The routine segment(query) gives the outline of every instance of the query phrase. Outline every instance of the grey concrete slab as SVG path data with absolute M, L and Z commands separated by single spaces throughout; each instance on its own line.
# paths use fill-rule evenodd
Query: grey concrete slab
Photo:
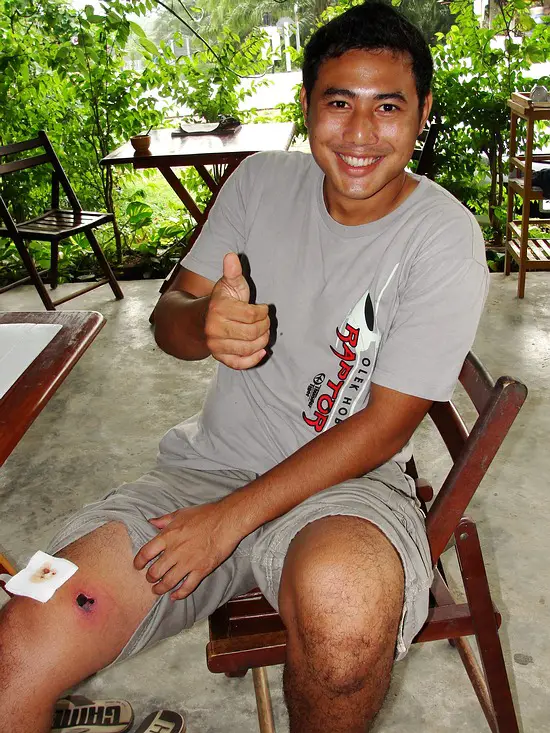
M 34 550 L 44 548 L 63 518 L 85 502 L 95 500 L 112 487 L 134 478 L 151 467 L 162 432 L 198 410 L 215 367 L 212 361 L 182 363 L 162 353 L 155 344 L 147 318 L 157 297 L 158 281 L 123 282 L 126 299 L 117 303 L 107 287 L 95 291 L 61 308 L 100 310 L 108 319 L 107 326 L 33 425 L 0 472 L 0 542 L 21 565 Z M 545 273 L 529 273 L 525 301 L 515 298 L 516 276 L 492 275 L 492 290 L 474 348 L 494 375 L 508 373 L 525 381 L 530 389 L 529 399 L 469 510 L 478 523 L 494 599 L 503 613 L 503 646 L 524 733 L 549 730 L 550 613 L 548 472 L 550 453 L 546 446 L 550 429 L 550 276 Z M 137 722 L 154 708 L 167 707 L 186 713 L 190 733 L 252 733 L 257 727 L 251 676 L 231 680 L 208 673 L 205 664 L 206 627 L 203 623 L 129 661 L 106 670 L 79 686 L 78 691 L 96 698 L 121 697 L 133 703 Z M 488 730 L 457 655 L 446 642 L 415 647 L 404 662 L 397 665 L 389 695 L 375 727 L 376 733 L 438 733 Z M 449 463 L 428 424 L 418 430 L 416 453 L 422 474 L 440 481 Z M 27 286 L 0 296 L 1 310 L 43 310 L 34 289 Z M 288 729 L 282 698 L 279 667 L 270 670 L 279 733 Z M 452 580 L 459 578 L 455 562 L 448 560 Z

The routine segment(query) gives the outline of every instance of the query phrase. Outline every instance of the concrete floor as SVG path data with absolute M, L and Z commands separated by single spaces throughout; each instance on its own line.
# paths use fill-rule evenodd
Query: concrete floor
M 123 282 L 126 299 L 116 303 L 108 288 L 101 288 L 61 308 L 98 310 L 108 318 L 106 327 L 20 443 L 0 473 L 1 524 L 0 542 L 20 565 L 36 550 L 44 548 L 63 518 L 85 502 L 94 500 L 112 487 L 136 477 L 152 466 L 159 438 L 169 427 L 198 410 L 214 366 L 212 362 L 181 363 L 159 351 L 154 342 L 147 318 L 157 297 L 158 281 Z M 492 290 L 474 348 L 494 375 L 509 373 L 525 381 L 531 395 L 470 509 L 478 523 L 494 599 L 505 618 L 501 635 L 523 733 L 550 730 L 550 699 L 548 685 L 550 666 L 549 496 L 550 452 L 547 446 L 550 424 L 550 275 L 535 272 L 527 277 L 527 296 L 522 303 L 515 298 L 516 276 L 492 275 Z M 210 674 L 205 667 L 206 624 L 202 624 L 123 664 L 102 672 L 79 686 L 78 691 L 97 699 L 118 698 L 130 700 L 139 722 L 152 709 L 168 707 L 186 714 L 189 733 L 251 733 L 257 729 L 251 677 L 235 680 Z M 375 726 L 376 733 L 445 733 L 489 731 L 456 653 L 445 641 L 414 647 L 405 661 L 397 665 L 388 698 Z M 424 475 L 440 480 L 448 464 L 430 428 L 420 427 L 416 455 Z M 42 310 L 40 300 L 30 286 L 0 296 L 1 310 Z M 270 669 L 278 733 L 287 730 L 280 683 L 281 669 Z M 457 578 L 456 564 L 450 560 L 451 578 Z

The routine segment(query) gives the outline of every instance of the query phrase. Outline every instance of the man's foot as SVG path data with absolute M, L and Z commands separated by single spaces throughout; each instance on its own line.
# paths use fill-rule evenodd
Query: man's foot
M 51 733 L 124 733 L 130 729 L 134 719 L 134 714 L 130 702 L 119 700 L 108 700 L 94 701 L 81 696 L 69 696 L 60 700 L 56 704 L 53 725 Z
M 162 733 L 185 733 L 186 729 L 186 723 L 184 718 L 178 713 L 168 710 L 161 710 L 152 713 L 143 721 L 136 731 L 136 733 L 158 733 L 162 730 Z

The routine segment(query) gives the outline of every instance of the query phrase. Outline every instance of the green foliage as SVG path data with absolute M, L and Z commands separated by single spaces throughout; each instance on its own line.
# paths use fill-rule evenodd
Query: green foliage
M 169 0 L 165 4 L 174 10 L 181 20 L 176 17 L 163 6 L 157 5 L 153 13 L 148 16 L 146 28 L 148 37 L 158 46 L 162 41 L 169 42 L 173 40 L 176 33 L 180 33 L 185 37 L 189 38 L 191 47 L 195 50 L 195 44 L 197 48 L 200 43 L 193 34 L 189 27 L 202 33 L 207 29 L 203 26 L 208 25 L 204 10 L 195 7 L 195 3 L 188 0 Z M 187 49 L 187 43 L 183 48 Z
M 508 148 L 510 114 L 507 103 L 513 92 L 528 90 L 533 83 L 527 76 L 531 63 L 550 60 L 550 24 L 535 24 L 528 12 L 530 4 L 524 0 L 513 0 L 500 6 L 491 28 L 481 27 L 469 0 L 453 0 L 450 8 L 455 17 L 455 24 L 445 38 L 441 37 L 434 51 L 436 71 L 434 82 L 434 111 L 442 120 L 444 126 L 436 145 L 436 161 L 438 180 L 476 213 L 488 213 L 496 246 L 501 244 L 506 217 L 505 164 Z
M 267 0 L 197 0 L 196 5 L 204 11 L 203 19 L 198 28 L 212 38 L 217 37 L 224 28 L 229 28 L 243 39 L 256 28 L 265 24 L 273 25 L 282 17 L 298 18 L 301 37 L 307 37 L 316 24 L 322 13 L 331 2 L 330 0 Z
M 277 119 L 280 121 L 290 121 L 294 123 L 295 127 L 295 134 L 296 138 L 306 139 L 307 135 L 307 129 L 302 111 L 300 99 L 300 93 L 302 85 L 301 82 L 294 87 L 294 98 L 292 102 L 288 103 L 282 103 L 277 106 L 278 112 Z M 299 52 L 294 49 L 290 49 L 292 63 L 300 69 L 303 62 L 303 47 Z
M 0 145 L 29 138 L 45 128 L 85 209 L 107 210 L 115 214 L 114 239 L 110 226 L 97 232 L 108 257 L 119 263 L 138 256 L 147 258 L 156 274 L 176 260 L 194 224 L 170 189 L 175 208 L 155 206 L 153 201 L 143 202 L 124 181 L 136 179 L 130 169 L 102 167 L 98 161 L 132 135 L 162 124 L 171 104 L 187 104 L 196 118 L 215 119 L 221 114 L 236 114 L 241 102 L 266 80 L 258 79 L 245 92 L 238 89 L 240 78 L 225 66 L 229 66 L 242 76 L 262 74 L 268 64 L 259 60 L 265 40 L 257 34 L 241 46 L 238 37 L 228 32 L 214 47 L 220 61 L 203 51 L 191 59 L 177 57 L 166 43 L 157 47 L 138 23 L 129 20 L 129 14 L 143 14 L 155 7 L 155 1 L 108 0 L 97 11 L 90 5 L 78 12 L 64 0 L 0 0 Z M 40 168 L 9 176 L 0 183 L 0 191 L 17 221 L 39 212 L 49 206 L 50 174 Z M 85 276 L 96 266 L 85 240 L 80 235 L 63 244 L 60 253 L 60 280 Z M 9 282 L 25 275 L 15 248 L 8 240 L 0 240 L 0 280 Z M 211 194 L 193 169 L 182 174 L 186 186 L 203 208 Z M 48 268 L 50 244 L 34 242 L 30 246 L 39 267 Z M 148 193 L 159 199 L 159 187 L 152 187 L 147 172 L 140 175 Z M 139 56 L 144 65 L 141 71 L 133 70 L 127 60 Z M 147 205 L 153 213 L 144 219 Z
M 503 252 L 498 252 L 491 249 L 486 249 L 486 253 L 487 265 L 491 272 L 504 272 L 504 264 L 505 256 Z M 518 266 L 512 258 L 511 263 L 511 269 L 514 271 L 518 271 Z
M 159 225 L 154 222 L 154 210 L 152 206 L 144 201 L 138 199 L 129 202 L 126 208 L 127 219 L 126 228 L 131 240 L 131 248 L 134 253 L 139 253 L 141 262 L 147 262 L 147 269 L 150 276 L 165 274 L 173 267 L 180 258 L 182 241 L 188 236 L 193 227 L 188 220 L 181 220 L 175 216 L 172 220 L 165 220 Z
M 162 96 L 171 97 L 176 105 L 189 108 L 193 119 L 215 122 L 220 114 L 238 116 L 242 119 L 247 116 L 239 110 L 243 101 L 250 96 L 260 87 L 270 83 L 262 76 L 267 71 L 270 61 L 260 58 L 266 42 L 265 34 L 254 31 L 242 44 L 238 35 L 226 28 L 218 42 L 211 45 L 212 51 L 208 49 L 195 53 L 192 57 L 182 56 L 176 58 L 170 44 L 161 41 L 155 63 L 161 79 L 159 91 Z M 241 79 L 243 77 L 253 77 L 249 85 L 241 87 Z M 183 43 L 183 39 L 179 34 L 175 34 L 175 43 Z
M 116 11 L 121 9 L 112 2 L 104 15 L 96 15 L 90 5 L 85 6 L 84 13 L 78 16 L 78 29 L 77 44 L 65 43 L 59 49 L 55 60 L 58 65 L 58 71 L 69 83 L 75 96 L 76 104 L 72 111 L 78 118 L 81 134 L 73 143 L 73 153 L 80 161 L 80 173 L 88 166 L 90 179 L 99 177 L 99 187 L 104 207 L 112 213 L 116 213 L 114 199 L 115 174 L 110 167 L 99 167 L 99 161 L 121 142 L 133 135 L 162 122 L 163 114 L 156 109 L 156 98 L 150 93 L 159 80 L 153 65 L 148 64 L 142 73 L 126 68 L 124 62 L 124 51 L 131 31 L 142 32 L 138 25 L 130 22 Z M 123 245 L 118 222 L 114 222 L 117 260 L 122 261 Z M 138 38 L 142 44 L 151 43 L 145 38 Z M 147 50 L 152 53 L 155 48 L 152 43 Z M 90 157 L 90 147 L 94 153 Z
M 397 4 L 401 12 L 413 23 L 420 29 L 427 41 L 431 44 L 435 43 L 438 33 L 446 34 L 453 25 L 453 17 L 447 4 L 440 3 L 433 0 L 400 0 Z
M 38 9 L 25 0 L 0 0 L 0 144 L 28 138 L 38 129 L 46 129 L 51 125 L 63 126 L 66 111 L 73 101 L 71 91 L 52 67 L 58 39 L 70 39 L 75 32 L 74 23 L 75 13 L 59 0 L 44 0 Z M 13 203 L 13 212 L 17 217 L 29 215 L 32 211 L 29 201 L 39 206 L 47 201 L 47 179 L 43 172 L 37 169 L 11 176 L 2 182 L 0 190 L 3 196 Z
M 301 84 L 298 84 L 294 89 L 295 94 L 294 101 L 290 103 L 282 103 L 277 106 L 279 112 L 276 119 L 279 121 L 290 121 L 294 122 L 295 128 L 295 134 L 296 138 L 306 139 L 307 135 L 307 129 L 304 118 L 299 97 L 301 88 Z
M 4 0 L 0 17 L 0 77 L 0 126 L 3 143 L 29 138 L 39 129 L 46 129 L 85 209 L 105 209 L 116 214 L 114 197 L 115 175 L 111 169 L 99 167 L 99 162 L 107 153 L 135 132 L 162 120 L 163 115 L 155 109 L 156 99 L 148 92 L 156 86 L 157 80 L 153 67 L 140 74 L 124 66 L 124 50 L 130 34 L 130 24 L 123 14 L 123 8 L 116 1 L 103 6 L 103 13 L 98 15 L 90 4 L 79 14 L 62 0 L 42 0 L 37 5 L 27 0 Z M 42 209 L 47 205 L 49 182 L 48 172 L 32 171 L 18 177 L 11 176 L 3 182 L 2 192 L 18 219 L 30 214 L 30 202 Z M 115 219 L 116 256 L 120 262 L 123 254 L 123 245 L 118 224 Z

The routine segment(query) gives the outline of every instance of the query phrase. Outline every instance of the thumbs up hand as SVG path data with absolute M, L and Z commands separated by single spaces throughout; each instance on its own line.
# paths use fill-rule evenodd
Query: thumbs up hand
M 270 333 L 270 322 L 267 304 L 250 304 L 250 290 L 247 282 L 243 275 L 240 261 L 236 253 L 227 253 L 223 263 L 223 276 L 215 285 L 212 291 L 205 321 L 205 331 L 206 343 L 213 357 L 232 369 L 247 369 L 257 365 L 265 355 Z

